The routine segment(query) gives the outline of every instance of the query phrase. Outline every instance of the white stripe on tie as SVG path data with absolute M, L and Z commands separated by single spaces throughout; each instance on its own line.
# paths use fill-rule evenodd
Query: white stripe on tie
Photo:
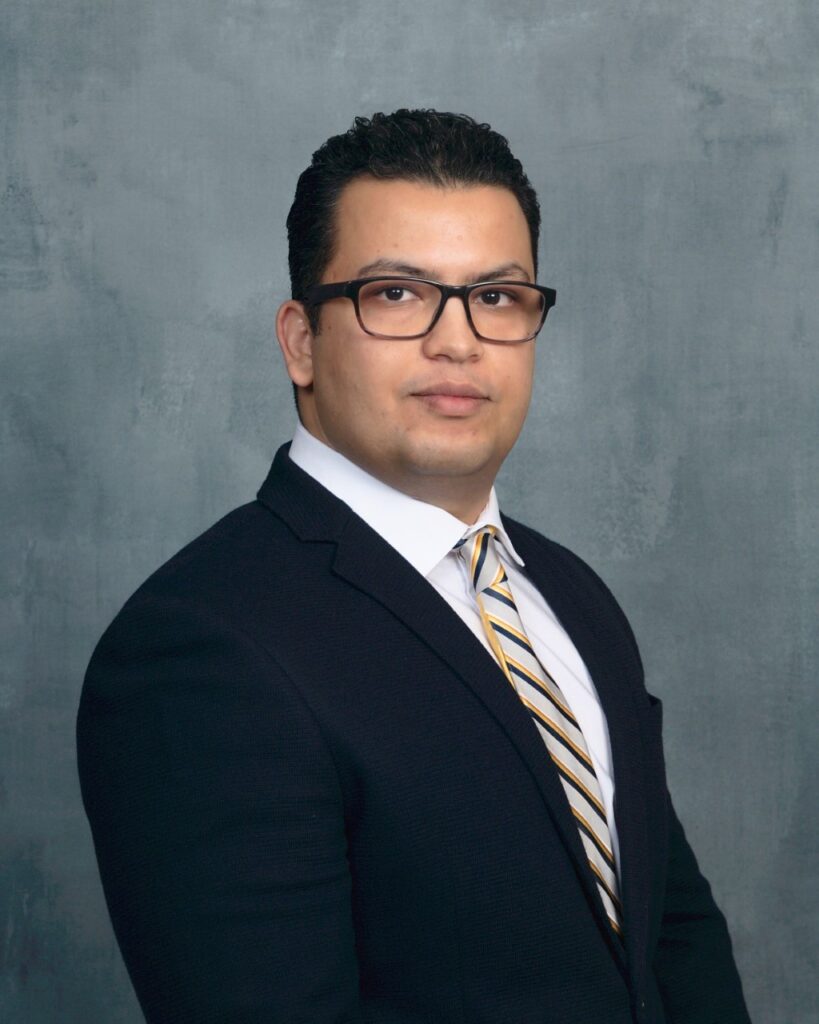
M 538 660 L 523 628 L 505 571 L 498 556 L 494 539 L 495 528 L 490 526 L 467 535 L 455 548 L 467 567 L 486 634 L 500 667 L 530 713 L 557 770 L 572 813 L 605 910 L 614 931 L 622 938 L 622 909 L 609 829 L 600 788 L 582 732 L 558 685 Z

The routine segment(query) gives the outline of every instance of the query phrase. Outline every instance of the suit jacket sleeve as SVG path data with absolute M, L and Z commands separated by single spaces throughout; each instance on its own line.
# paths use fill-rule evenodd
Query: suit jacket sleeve
M 750 1024 L 739 977 L 733 957 L 730 938 L 724 917 L 714 901 L 708 883 L 701 873 L 670 799 L 668 803 L 669 829 L 669 859 L 661 928 L 654 960 L 654 969 L 668 1020 L 674 1024 Z
M 78 719 L 78 753 L 81 784 L 113 925 L 147 1022 L 358 1022 L 357 976 L 341 793 L 333 762 L 314 718 L 271 654 L 233 627 L 187 601 L 137 595 L 102 638 L 89 667 Z

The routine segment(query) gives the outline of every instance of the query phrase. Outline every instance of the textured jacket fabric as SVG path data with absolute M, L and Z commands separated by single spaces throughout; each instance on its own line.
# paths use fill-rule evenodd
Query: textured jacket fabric
M 160 568 L 126 604 L 100 641 L 88 670 L 78 718 L 79 772 L 111 919 L 146 1019 L 151 1024 L 291 1024 L 748 1024 L 728 934 L 669 801 L 663 764 L 660 703 L 646 693 L 638 650 L 625 616 L 598 577 L 574 554 L 510 519 L 503 521 L 530 574 L 589 667 L 609 725 L 615 780 L 625 938 L 622 946 L 607 923 L 561 784 L 525 708 L 485 649 L 434 589 L 354 513 L 290 461 L 283 447 L 255 501 L 232 512 Z

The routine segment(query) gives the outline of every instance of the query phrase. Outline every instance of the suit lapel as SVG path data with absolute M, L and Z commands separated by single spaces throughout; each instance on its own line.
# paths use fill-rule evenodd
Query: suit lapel
M 610 635 L 605 642 L 601 635 L 601 625 L 588 610 L 588 602 L 575 577 L 562 570 L 556 559 L 544 559 L 544 544 L 534 540 L 529 532 L 506 520 L 505 524 L 516 548 L 525 562 L 526 571 L 569 634 L 591 675 L 605 715 L 611 747 L 615 785 L 615 817 L 619 842 L 621 894 L 624 918 L 624 940 L 629 964 L 642 963 L 647 935 L 650 889 L 650 873 L 646 864 L 646 852 L 649 847 L 646 831 L 646 783 L 649 768 L 645 759 L 646 742 L 641 730 L 643 717 L 636 704 L 637 681 L 626 676 L 633 673 L 633 659 L 618 656 Z
M 469 629 L 430 584 L 357 516 L 350 516 L 339 542 L 333 570 L 352 585 L 371 596 L 402 621 L 455 672 L 465 686 L 477 697 L 507 735 L 530 772 L 541 793 L 565 847 L 575 865 L 580 882 L 618 958 L 622 959 L 622 947 L 612 932 L 585 856 L 579 834 L 557 774 L 553 768 L 542 740 L 524 707 L 501 671 Z
M 445 662 L 488 711 L 513 744 L 540 791 L 565 848 L 575 866 L 578 880 L 617 961 L 624 967 L 624 949 L 611 930 L 562 787 L 540 737 L 524 707 L 487 651 L 438 593 L 414 568 L 351 510 L 289 460 L 286 445 L 278 453 L 270 474 L 259 492 L 259 499 L 285 520 L 303 541 L 335 541 L 337 548 L 332 570 L 347 582 L 382 604 Z M 567 623 L 578 617 L 567 595 L 562 594 L 552 568 L 544 563 L 544 552 L 510 529 L 516 547 L 526 562 L 527 571 L 572 636 L 598 687 L 612 734 L 618 788 L 635 774 L 623 754 L 622 713 L 612 695 L 612 682 L 595 658 L 595 639 L 582 629 L 578 637 Z M 622 857 L 624 837 L 620 832 L 618 818 Z M 630 924 L 626 915 L 626 934 Z

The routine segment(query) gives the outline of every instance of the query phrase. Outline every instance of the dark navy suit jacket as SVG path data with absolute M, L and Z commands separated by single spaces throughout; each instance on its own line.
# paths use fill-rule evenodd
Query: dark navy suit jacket
M 88 670 L 78 720 L 79 774 L 113 926 L 148 1022 L 453 1024 L 748 1024 L 726 928 L 670 804 L 664 773 L 660 703 L 645 692 L 638 649 L 624 615 L 599 578 L 575 555 L 513 520 L 503 520 L 529 574 L 576 644 L 595 682 L 611 735 L 626 945 L 615 939 L 603 910 L 558 778 L 529 715 L 485 649 L 433 588 L 355 514 L 291 462 L 282 448 L 255 502 L 235 510 L 164 565 L 131 598 L 101 639 Z

